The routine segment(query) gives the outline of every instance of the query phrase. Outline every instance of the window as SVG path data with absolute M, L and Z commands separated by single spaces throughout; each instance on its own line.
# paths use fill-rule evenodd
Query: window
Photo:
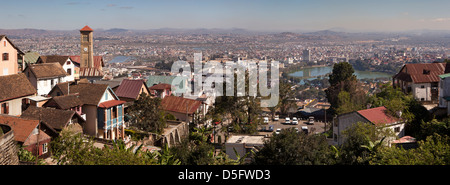
M 69 65 L 70 65 L 70 61 L 67 61 L 66 64 Z
M 394 132 L 400 132 L 400 127 L 395 127 L 394 130 Z
M 51 83 L 52 88 L 54 84 L 54 80 L 52 78 Z
M 9 59 L 9 53 L 3 53 L 2 56 L 2 60 L 4 61 L 8 61 Z
M 107 93 L 104 94 L 104 99 L 105 101 L 109 99 L 108 98 Z
M 9 114 L 9 103 L 5 103 L 1 104 L 1 113 L 4 114 Z
M 45 143 L 41 146 L 43 147 L 42 150 L 42 154 L 44 154 L 48 152 L 48 143 Z
M 6 47 L 7 43 L 8 42 L 4 41 L 4 47 Z
M 69 69 L 67 69 L 67 73 L 70 75 L 72 75 L 72 71 L 69 67 Z
M 423 85 L 421 85 L 422 90 L 424 88 L 426 87 Z

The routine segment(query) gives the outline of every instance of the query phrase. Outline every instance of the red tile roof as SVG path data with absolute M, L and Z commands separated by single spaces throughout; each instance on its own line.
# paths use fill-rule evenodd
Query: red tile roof
M 180 97 L 172 96 L 166 96 L 161 102 L 162 109 L 166 111 L 170 111 L 175 112 L 182 113 L 186 114 L 186 112 L 189 114 L 193 114 L 200 106 L 202 104 L 201 101 L 193 100 Z
M 11 127 L 14 132 L 15 140 L 24 143 L 31 134 L 34 129 L 38 126 L 39 122 L 40 121 L 36 120 L 25 119 L 17 117 L 5 115 L 0 115 L 0 123 L 5 124 Z
M 125 101 L 117 100 L 112 100 L 108 101 L 100 103 L 98 107 L 104 108 L 108 108 L 122 104 L 126 103 Z
M 145 83 L 144 80 L 134 80 L 124 79 L 119 86 L 115 92 L 115 94 L 119 97 L 131 98 L 132 99 L 137 99 L 141 90 L 143 87 L 147 88 Z
M 391 124 L 399 121 L 400 119 L 392 116 L 387 113 L 387 109 L 383 106 L 380 107 L 357 111 L 360 115 L 377 126 L 381 126 L 387 124 Z
M 81 31 L 93 31 L 93 29 L 92 29 L 88 26 L 87 25 L 80 30 Z

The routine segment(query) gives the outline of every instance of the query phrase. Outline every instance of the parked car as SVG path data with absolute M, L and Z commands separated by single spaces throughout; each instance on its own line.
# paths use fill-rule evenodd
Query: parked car
M 270 125 L 268 130 L 269 132 L 273 132 L 274 130 L 274 125 Z
M 280 134 L 281 132 L 281 128 L 277 128 L 279 129 L 276 129 L 275 134 Z
M 275 121 L 279 121 L 279 116 L 277 115 L 275 115 L 273 120 Z
M 307 134 L 308 134 L 308 127 L 306 126 L 302 126 L 301 128 L 304 133 Z
M 289 117 L 286 117 L 285 120 L 285 124 L 290 124 L 291 122 Z
M 292 122 L 293 125 L 298 125 L 298 121 L 296 117 L 293 117 Z
M 269 118 L 267 117 L 263 117 L 263 122 L 265 123 L 269 123 Z
M 311 125 L 315 124 L 314 123 L 314 117 L 312 116 L 310 116 L 308 120 L 308 124 Z

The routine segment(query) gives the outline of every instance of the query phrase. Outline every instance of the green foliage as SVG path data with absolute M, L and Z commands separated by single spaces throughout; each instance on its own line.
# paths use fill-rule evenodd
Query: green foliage
M 173 154 L 169 152 L 165 147 L 161 153 L 157 152 L 152 153 L 148 151 L 141 151 L 142 145 L 137 146 L 133 145 L 129 147 L 126 147 L 124 142 L 120 140 L 112 143 L 112 146 L 106 145 L 102 148 L 95 147 L 93 139 L 84 137 L 80 134 L 74 134 L 70 132 L 63 131 L 57 139 L 51 142 L 52 158 L 57 161 L 57 164 L 62 165 L 176 165 L 180 164 L 178 159 L 174 158 Z
M 135 100 L 133 105 L 129 107 L 129 114 L 131 117 L 131 121 L 132 125 L 142 130 L 149 132 L 153 132 L 161 134 L 166 126 L 166 116 L 164 112 L 161 107 L 161 98 L 152 98 L 146 94 L 142 93 L 137 101 Z
M 284 130 L 279 134 L 274 136 L 268 141 L 264 143 L 264 147 L 258 152 L 256 154 L 254 163 L 258 165 L 312 165 L 333 164 L 334 162 L 333 156 L 335 155 L 331 147 L 327 144 L 325 137 L 317 135 L 307 135 L 302 132 L 297 133 L 292 129 Z
M 333 71 L 329 78 L 330 86 L 325 91 L 327 98 L 331 105 L 330 110 L 336 114 L 340 114 L 354 111 L 363 109 L 365 106 L 367 101 L 367 97 L 364 91 L 360 87 L 360 82 L 356 78 L 354 74 L 354 70 L 350 64 L 346 62 L 341 62 L 333 66 Z
M 335 112 L 338 115 L 347 113 L 360 110 L 361 108 L 362 110 L 362 106 L 357 104 L 353 102 L 349 93 L 345 91 L 341 91 L 338 95 L 338 106 Z
M 331 86 L 334 86 L 341 82 L 349 80 L 356 80 L 356 75 L 352 74 L 354 73 L 354 70 L 351 64 L 347 62 L 339 62 L 341 63 L 334 64 L 333 68 L 332 73 L 329 77 L 329 82 Z
M 358 123 L 351 126 L 344 131 L 342 133 L 345 140 L 343 144 L 339 148 L 339 154 L 338 163 L 341 164 L 351 165 L 360 164 L 368 164 L 370 157 L 373 152 L 378 150 L 381 146 L 382 142 L 385 138 L 394 137 L 394 133 L 389 129 L 383 129 L 374 125 L 366 123 L 362 123 L 358 122 Z
M 370 164 L 375 165 L 450 165 L 450 138 L 446 135 L 442 136 L 438 134 L 434 134 L 427 137 L 426 140 L 420 141 L 418 143 L 418 148 L 406 150 L 402 148 L 396 147 L 384 147 L 378 152 L 371 157 Z

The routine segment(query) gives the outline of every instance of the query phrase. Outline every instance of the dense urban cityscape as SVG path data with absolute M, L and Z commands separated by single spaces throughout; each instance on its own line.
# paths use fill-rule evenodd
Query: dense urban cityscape
M 135 28 L 114 24 L 107 29 L 101 24 L 73 24 L 74 29 L 67 29 L 62 24 L 60 29 L 22 28 L 18 26 L 0 27 L 0 165 L 235 165 L 243 166 L 294 165 L 450 165 L 450 29 L 415 29 L 376 31 L 359 31 L 331 26 L 327 29 L 276 31 L 268 29 L 228 28 L 172 28 L 168 27 L 147 29 Z M 271 180 L 280 178 L 273 168 L 244 171 L 225 170 L 219 175 L 214 172 L 184 169 L 169 176 L 182 180 L 201 180 L 207 183 L 214 180 L 247 179 Z M 113 8 L 126 12 L 138 7 L 115 4 L 91 3 L 102 7 L 101 13 Z M 424 18 L 417 22 L 445 23 L 450 19 Z M 84 6 L 88 7 L 89 3 L 69 2 L 60 6 Z M 398 17 L 410 16 L 410 12 L 401 12 Z

